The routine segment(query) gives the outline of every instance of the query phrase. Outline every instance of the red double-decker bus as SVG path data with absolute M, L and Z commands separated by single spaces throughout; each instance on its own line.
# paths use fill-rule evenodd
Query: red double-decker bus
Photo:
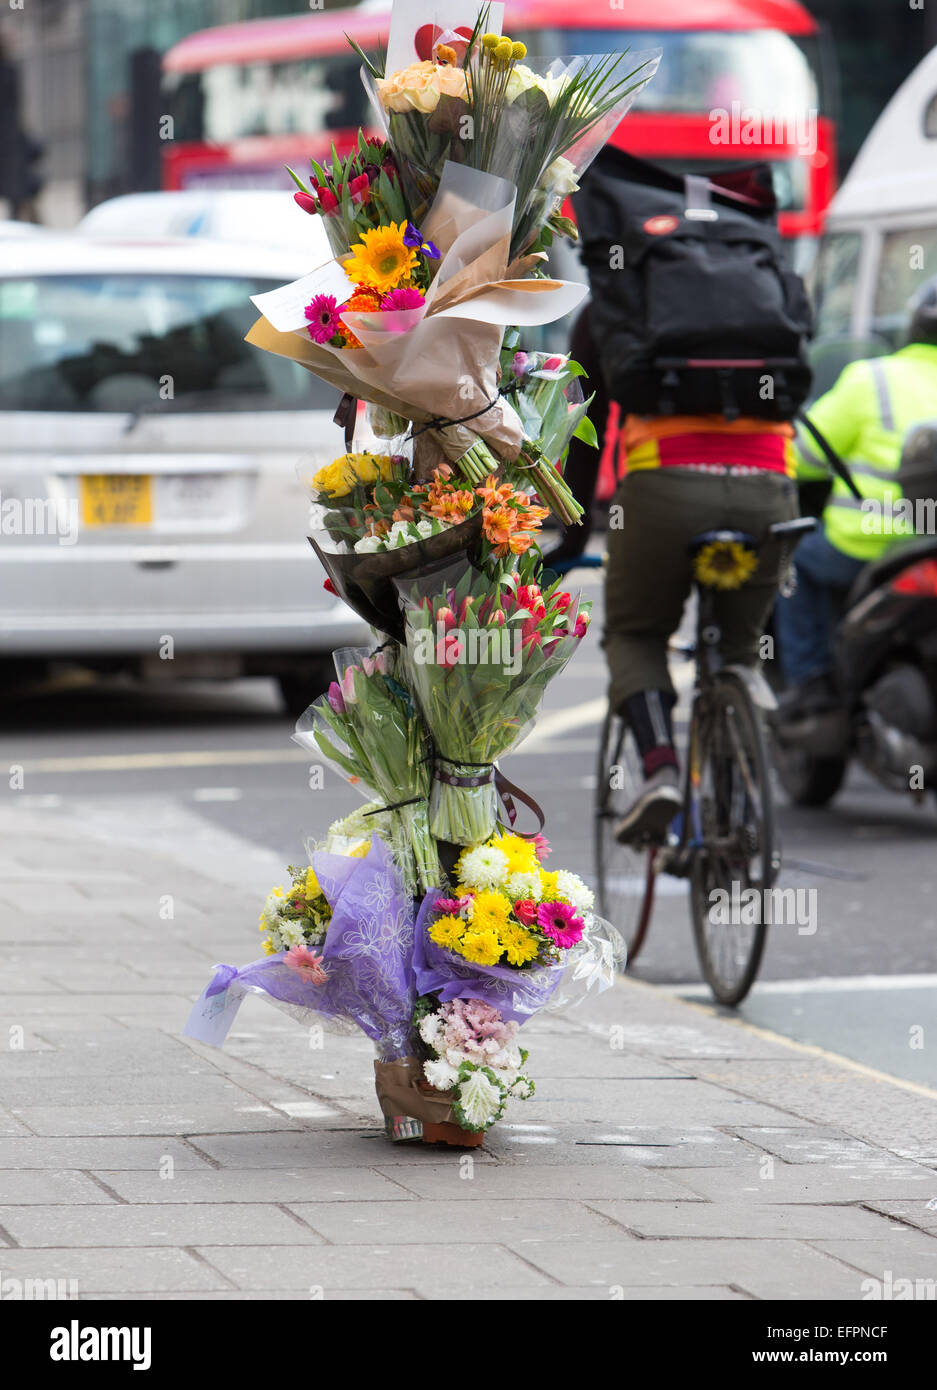
M 683 171 L 762 159 L 772 162 L 783 234 L 817 236 L 835 185 L 835 136 L 826 45 L 815 21 L 796 0 L 671 0 L 666 7 L 656 0 L 510 0 L 508 29 L 535 56 L 662 48 L 661 67 L 612 138 L 631 153 Z M 195 33 L 173 46 L 164 56 L 165 110 L 173 116 L 173 138 L 165 143 L 163 187 L 290 187 L 284 166 L 307 167 L 308 157 L 323 158 L 334 142 L 340 152 L 349 146 L 359 125 L 369 126 L 370 110 L 346 32 L 368 52 L 386 43 L 390 14 L 355 8 L 223 26 Z

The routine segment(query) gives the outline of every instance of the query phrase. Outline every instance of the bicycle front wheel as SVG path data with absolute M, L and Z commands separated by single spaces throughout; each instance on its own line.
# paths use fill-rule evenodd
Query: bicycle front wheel
M 722 673 L 711 692 L 694 707 L 690 744 L 690 784 L 697 845 L 692 868 L 690 901 L 694 936 L 702 972 L 717 1001 L 731 1007 L 746 997 L 759 969 L 766 941 L 766 898 L 776 876 L 775 819 L 764 736 L 758 712 L 743 681 Z
M 654 850 L 621 844 L 615 838 L 616 825 L 643 785 L 640 761 L 633 737 L 624 721 L 609 708 L 603 728 L 597 767 L 594 836 L 598 912 L 621 932 L 627 946 L 629 966 L 641 948 L 649 925 L 654 895 Z

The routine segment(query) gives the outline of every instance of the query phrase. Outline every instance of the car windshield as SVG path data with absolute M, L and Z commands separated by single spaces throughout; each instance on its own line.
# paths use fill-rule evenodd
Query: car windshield
M 295 362 L 259 350 L 244 342 L 244 336 L 258 315 L 248 296 L 277 287 L 275 281 L 210 275 L 58 274 L 0 279 L 0 411 L 111 412 L 206 412 L 334 408 L 339 395 Z

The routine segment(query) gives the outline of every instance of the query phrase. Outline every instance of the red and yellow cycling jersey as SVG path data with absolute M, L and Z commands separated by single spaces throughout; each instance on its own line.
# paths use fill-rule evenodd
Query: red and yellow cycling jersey
M 794 478 L 796 465 L 792 444 L 794 430 L 791 424 L 744 417 L 728 423 L 722 415 L 646 417 L 628 414 L 620 438 L 620 453 L 622 472 L 665 467 L 692 467 L 698 469 L 749 469 L 782 473 Z

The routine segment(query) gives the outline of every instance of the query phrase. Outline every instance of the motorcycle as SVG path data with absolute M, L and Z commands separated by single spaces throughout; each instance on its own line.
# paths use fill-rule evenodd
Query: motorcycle
M 929 534 L 897 546 L 861 571 L 847 597 L 834 635 L 835 681 L 842 702 L 836 707 L 786 723 L 782 714 L 771 723 L 773 763 L 783 788 L 797 805 L 826 806 L 841 788 L 849 762 L 855 758 L 886 788 L 922 799 L 937 784 L 937 515 L 932 495 L 937 471 L 937 427 L 929 423 L 912 430 L 905 443 L 899 472 L 905 498 Z

